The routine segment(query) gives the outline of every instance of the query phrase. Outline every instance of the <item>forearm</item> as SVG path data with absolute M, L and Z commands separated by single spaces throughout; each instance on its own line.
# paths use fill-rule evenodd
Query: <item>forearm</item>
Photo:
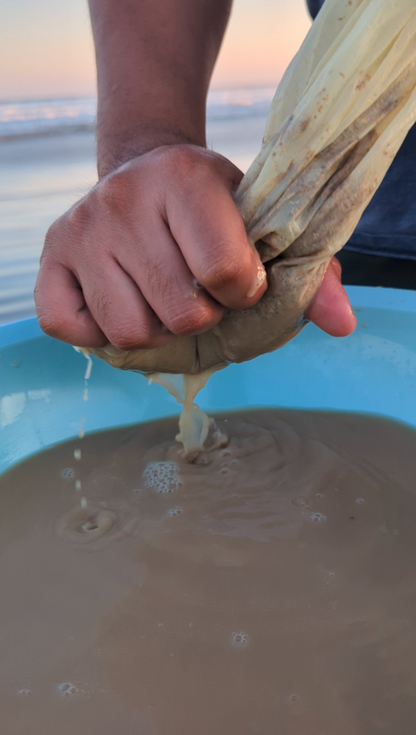
M 122 163 L 157 146 L 183 142 L 205 145 L 205 105 L 209 83 L 225 30 L 232 0 L 89 0 L 97 62 L 98 93 L 97 145 L 98 167 L 100 178 Z

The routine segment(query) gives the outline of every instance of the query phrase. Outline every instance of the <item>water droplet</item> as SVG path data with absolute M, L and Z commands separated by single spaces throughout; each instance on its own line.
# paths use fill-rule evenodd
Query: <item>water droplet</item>
M 358 504 L 363 504 L 365 502 L 363 498 L 358 498 L 354 501 Z
M 81 460 L 82 453 L 81 452 L 81 448 L 80 450 L 79 448 L 74 450 L 74 457 L 77 461 Z
M 31 694 L 31 690 L 29 689 L 21 689 L 16 693 L 20 696 L 25 697 L 30 695 Z

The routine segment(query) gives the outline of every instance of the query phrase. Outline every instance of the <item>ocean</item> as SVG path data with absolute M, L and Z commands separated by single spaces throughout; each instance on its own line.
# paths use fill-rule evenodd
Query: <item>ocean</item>
M 49 225 L 90 189 L 97 180 L 95 161 L 95 120 L 96 98 L 82 98 L 12 101 L 0 102 L 0 324 L 27 318 L 35 314 L 33 291 L 45 235 Z M 269 87 L 210 90 L 207 111 L 207 145 L 226 156 L 244 171 L 259 151 L 266 116 L 275 90 Z

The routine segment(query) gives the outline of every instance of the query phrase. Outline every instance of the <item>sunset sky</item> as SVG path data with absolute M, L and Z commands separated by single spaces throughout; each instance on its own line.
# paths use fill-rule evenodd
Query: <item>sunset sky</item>
M 0 100 L 73 96 L 93 94 L 95 90 L 95 74 L 92 41 L 86 0 L 2 0 L 0 35 Z M 304 0 L 234 0 L 234 8 L 227 34 L 214 76 L 213 86 L 221 87 L 270 84 L 274 85 L 299 47 L 310 25 Z

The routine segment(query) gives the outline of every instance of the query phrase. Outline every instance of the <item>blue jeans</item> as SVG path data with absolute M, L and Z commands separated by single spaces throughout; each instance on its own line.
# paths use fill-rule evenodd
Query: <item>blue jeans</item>
M 344 249 L 337 255 L 342 267 L 342 281 L 344 285 L 354 285 L 377 286 L 392 288 L 398 288 L 410 290 L 416 290 L 416 260 L 364 254 Z

